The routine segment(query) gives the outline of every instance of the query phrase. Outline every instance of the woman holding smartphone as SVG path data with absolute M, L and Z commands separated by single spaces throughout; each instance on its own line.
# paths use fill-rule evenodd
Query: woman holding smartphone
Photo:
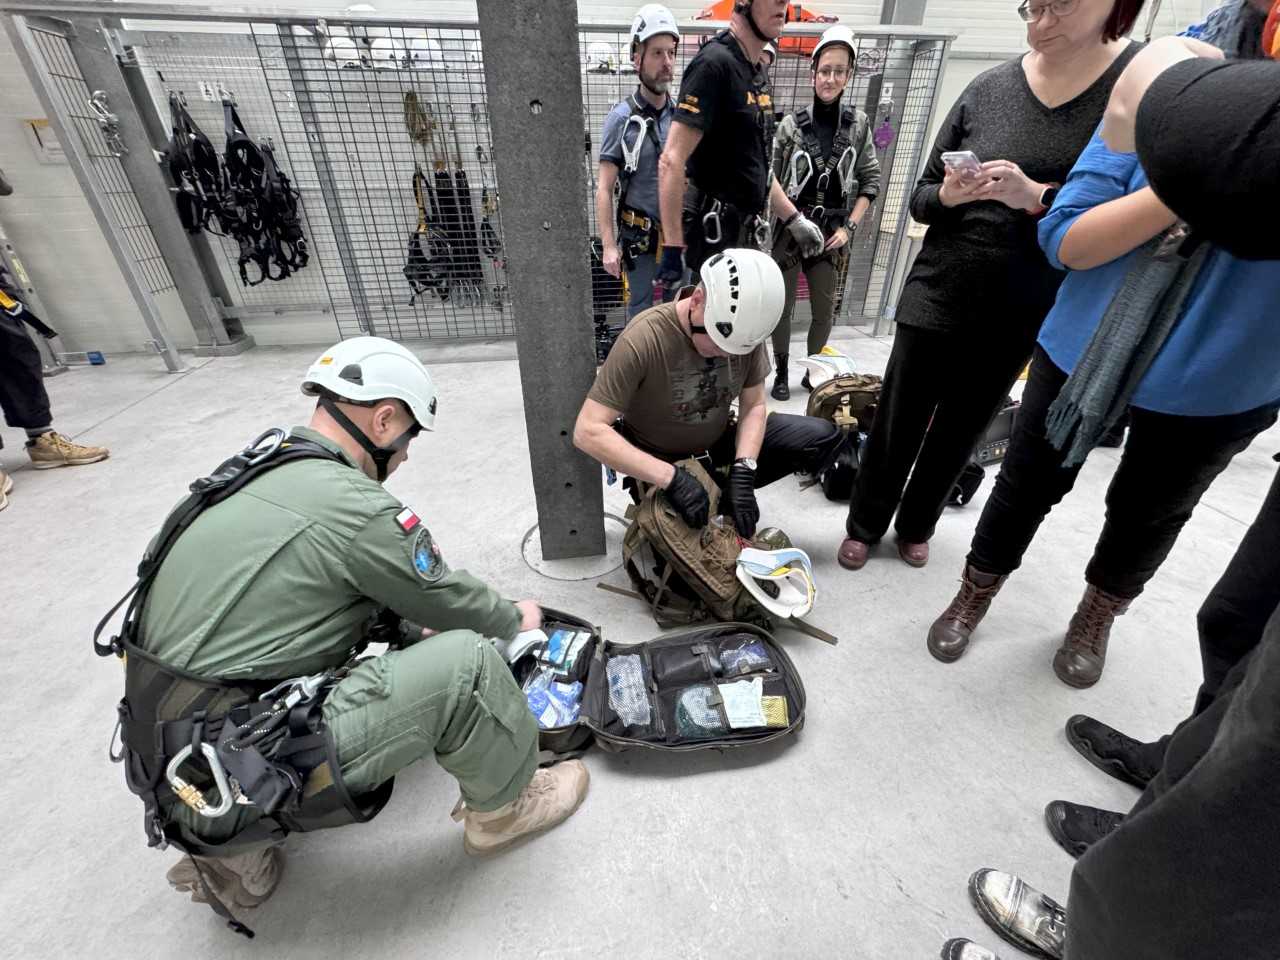
M 928 563 L 928 543 L 954 483 L 1031 353 L 1041 324 L 1052 305 L 1064 274 L 1049 264 L 1037 243 L 1037 225 L 1100 121 L 1112 87 L 1138 47 L 1126 38 L 1142 8 L 1143 0 L 1026 0 L 1016 9 L 1026 24 L 1030 52 L 981 74 L 963 92 L 940 129 L 928 163 L 911 199 L 911 216 L 930 227 L 898 302 L 896 335 L 875 423 L 864 453 L 838 558 L 845 569 L 859 570 L 895 515 L 899 557 L 914 568 Z

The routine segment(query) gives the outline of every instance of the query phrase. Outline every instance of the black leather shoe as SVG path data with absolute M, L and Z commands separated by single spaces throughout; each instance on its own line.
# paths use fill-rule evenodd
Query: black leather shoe
M 1143 790 L 1160 770 L 1163 762 L 1163 747 L 1158 744 L 1147 744 L 1126 735 L 1103 723 L 1085 715 L 1074 715 L 1066 722 L 1065 733 L 1072 746 L 1093 765 L 1113 777 Z
M 1078 858 L 1094 843 L 1113 832 L 1125 819 L 1125 814 L 1065 801 L 1052 801 L 1045 807 L 1045 822 L 1050 834 L 1061 847 L 1074 857 Z
M 775 399 L 781 401 L 789 400 L 791 395 L 788 384 L 783 374 L 779 374 L 775 379 L 771 392 L 771 396 Z
M 974 872 L 969 881 L 969 893 L 975 909 L 997 935 L 1020 950 L 1048 960 L 1062 960 L 1065 947 L 1066 913 L 1057 902 L 1036 890 L 1014 875 L 987 868 Z

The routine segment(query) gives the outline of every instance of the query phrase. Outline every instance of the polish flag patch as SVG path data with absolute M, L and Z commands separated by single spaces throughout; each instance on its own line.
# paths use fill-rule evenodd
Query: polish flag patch
M 412 509 L 405 507 L 395 518 L 396 523 L 407 533 L 412 531 L 421 523 L 420 519 Z

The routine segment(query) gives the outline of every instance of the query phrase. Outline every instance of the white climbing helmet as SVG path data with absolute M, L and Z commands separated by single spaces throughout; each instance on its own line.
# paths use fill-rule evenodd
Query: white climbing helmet
M 340 342 L 327 350 L 311 365 L 301 386 L 302 393 L 311 396 L 327 394 L 355 403 L 370 404 L 388 398 L 398 399 L 406 404 L 419 425 L 426 430 L 434 430 L 437 401 L 437 393 L 430 375 L 420 360 L 400 344 L 379 337 L 358 337 Z
M 741 550 L 737 562 L 736 576 L 753 597 L 769 612 L 781 618 L 803 617 L 811 610 L 817 597 L 817 590 L 810 559 L 805 551 L 795 548 L 768 551 L 749 547 Z
M 811 64 L 813 69 L 816 69 L 820 56 L 825 49 L 833 45 L 844 45 L 849 51 L 851 68 L 856 65 L 858 53 L 857 44 L 852 31 L 848 26 L 837 25 L 831 27 L 824 31 L 813 51 Z
M 784 282 L 780 269 L 772 257 L 759 250 L 746 248 L 732 248 L 713 255 L 700 268 L 700 278 L 707 298 L 703 321 L 707 336 L 724 352 L 736 355 L 748 354 L 769 336 L 780 320 L 785 298 Z
M 370 56 L 373 66 L 377 69 L 398 69 L 406 59 L 406 54 L 402 46 L 388 37 L 380 37 L 372 40 L 370 47 Z
M 326 57 L 334 61 L 340 67 L 359 67 L 361 63 L 357 47 L 355 43 L 350 37 L 341 35 L 330 36 L 325 52 Z
M 645 4 L 637 13 L 633 21 L 630 33 L 632 44 L 642 44 L 652 37 L 663 34 L 671 35 L 680 40 L 680 33 L 675 16 L 667 7 L 660 4 Z
M 798 363 L 808 371 L 811 386 L 815 388 L 836 377 L 854 375 L 858 372 L 852 359 L 834 347 L 826 344 L 818 353 L 798 360 Z

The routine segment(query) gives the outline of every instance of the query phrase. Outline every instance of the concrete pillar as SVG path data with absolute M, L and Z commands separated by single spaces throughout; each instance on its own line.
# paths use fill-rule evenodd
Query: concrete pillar
M 478 0 L 477 5 L 510 287 L 512 297 L 532 472 L 544 560 L 594 556 L 605 552 L 601 466 L 572 447 L 573 422 L 595 375 L 586 203 L 588 194 L 582 149 L 583 115 L 576 4 L 543 0 Z M 493 451 L 495 464 L 503 462 L 503 451 Z

